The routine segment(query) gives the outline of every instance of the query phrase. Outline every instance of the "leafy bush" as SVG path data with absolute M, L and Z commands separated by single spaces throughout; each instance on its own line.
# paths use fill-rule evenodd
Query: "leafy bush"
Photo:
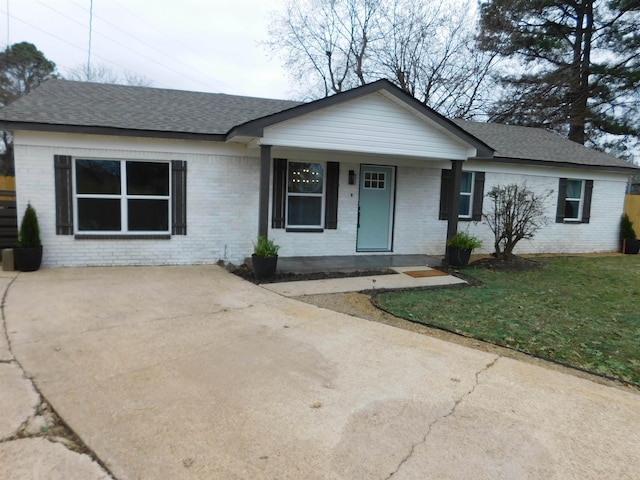
M 269 240 L 263 236 L 259 236 L 256 244 L 254 244 L 254 254 L 259 257 L 274 257 L 278 255 L 278 251 L 280 247 L 273 242 L 273 240 Z
M 637 236 L 635 231 L 633 227 L 633 224 L 626 212 L 621 218 L 620 233 L 620 238 L 621 242 L 626 239 L 627 240 L 636 240 Z
M 28 248 L 41 246 L 41 242 L 38 221 L 36 211 L 29 203 L 25 211 L 21 224 L 18 236 L 18 247 Z
M 447 246 L 452 247 L 468 250 L 471 250 L 482 247 L 482 241 L 466 232 L 458 232 L 452 237 L 447 241 Z

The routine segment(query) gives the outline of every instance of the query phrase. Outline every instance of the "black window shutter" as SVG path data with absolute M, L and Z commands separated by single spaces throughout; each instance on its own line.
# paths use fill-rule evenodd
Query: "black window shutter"
M 327 162 L 326 171 L 326 193 L 325 216 L 325 228 L 330 229 L 337 229 L 338 209 L 338 198 L 339 176 L 339 162 Z
M 563 223 L 565 214 L 565 206 L 567 183 L 567 178 L 560 178 L 559 181 L 558 196 L 558 200 L 556 218 L 556 223 Z
M 56 235 L 73 235 L 73 207 L 72 168 L 72 157 L 63 155 L 54 155 L 55 187 L 56 226 Z
M 590 217 L 591 204 L 593 187 L 593 180 L 587 180 L 583 183 L 585 184 L 584 200 L 582 212 L 582 220 L 581 218 L 582 223 L 589 223 Z
M 172 193 L 171 197 L 172 205 L 172 235 L 187 235 L 187 161 L 171 160 L 172 180 Z
M 472 219 L 475 221 L 479 221 L 482 219 L 483 201 L 484 194 L 485 172 L 475 172 L 474 177 L 474 190 Z
M 452 170 L 443 169 L 441 176 L 440 206 L 439 217 L 440 220 L 447 220 L 448 216 L 449 204 L 449 197 L 448 192 L 451 191 L 453 178 L 452 177 Z
M 285 228 L 285 208 L 286 196 L 287 174 L 287 159 L 275 158 L 273 161 L 273 194 L 272 217 L 272 228 L 276 228 L 278 229 Z

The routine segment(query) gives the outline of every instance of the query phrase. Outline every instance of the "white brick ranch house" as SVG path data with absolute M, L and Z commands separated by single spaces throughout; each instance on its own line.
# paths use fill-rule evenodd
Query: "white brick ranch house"
M 485 240 L 485 251 L 492 251 L 492 234 L 480 220 L 484 196 L 493 185 L 525 182 L 531 189 L 555 191 L 548 205 L 549 224 L 532 240 L 519 243 L 516 253 L 616 251 L 627 177 L 638 169 L 622 161 L 584 147 L 540 129 L 449 120 L 426 107 L 384 79 L 325 99 L 304 103 L 214 94 L 76 82 L 54 79 L 0 111 L 0 128 L 13 131 L 18 212 L 31 202 L 39 216 L 44 251 L 43 266 L 190 264 L 241 261 L 252 252 L 252 243 L 260 232 L 280 244 L 282 257 L 342 255 L 444 254 L 446 239 L 458 229 L 468 229 Z

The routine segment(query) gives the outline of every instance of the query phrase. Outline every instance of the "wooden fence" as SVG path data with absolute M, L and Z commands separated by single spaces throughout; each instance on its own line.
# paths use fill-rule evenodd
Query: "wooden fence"
M 0 192 L 2 192 L 0 195 L 0 200 L 15 200 L 15 177 L 5 176 L 0 176 Z
M 18 228 L 17 221 L 17 213 L 15 195 L 15 191 L 4 190 L 0 190 L 0 249 L 5 248 L 10 248 L 15 246 L 17 239 Z M 6 198 L 14 198 L 11 200 L 6 200 Z
M 5 248 L 10 248 L 15 247 L 17 240 L 18 229 L 15 184 L 15 177 L 9 176 L 0 176 L 0 249 Z
M 624 212 L 628 215 L 633 224 L 634 230 L 640 239 L 640 195 L 626 195 L 625 200 Z

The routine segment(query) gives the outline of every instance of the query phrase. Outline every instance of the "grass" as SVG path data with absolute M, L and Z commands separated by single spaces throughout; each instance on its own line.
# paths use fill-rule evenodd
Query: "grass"
M 586 370 L 640 385 L 640 255 L 601 257 L 560 257 L 539 259 L 543 266 L 540 270 L 525 272 L 498 272 L 480 269 L 466 268 L 461 271 L 482 281 L 482 286 L 459 289 L 421 290 L 382 293 L 375 297 L 375 303 L 398 317 L 430 325 Z

